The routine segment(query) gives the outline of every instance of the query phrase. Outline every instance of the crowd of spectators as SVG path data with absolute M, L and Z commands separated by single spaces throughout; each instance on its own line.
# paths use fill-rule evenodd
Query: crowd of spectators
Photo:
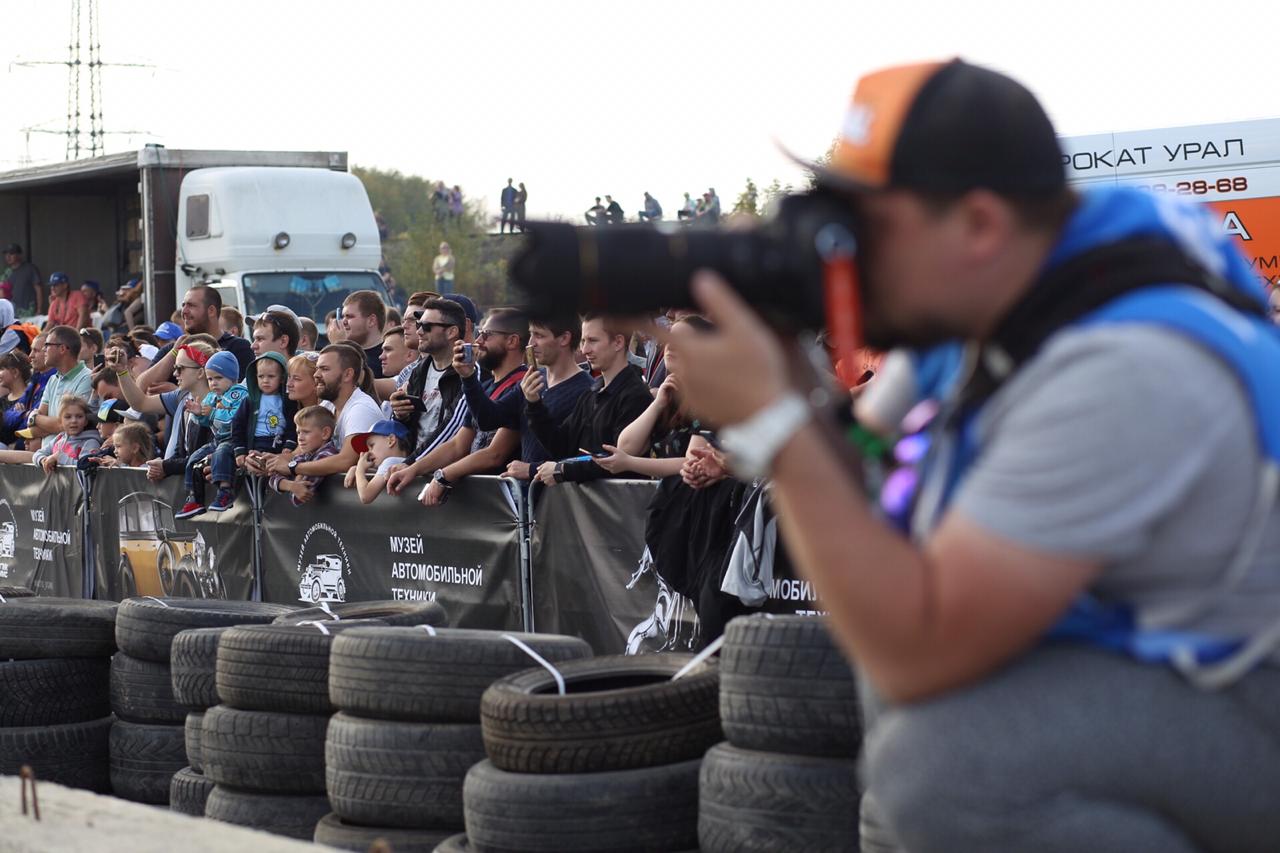
M 719 198 L 714 188 L 710 188 L 695 201 L 686 191 L 682 207 L 677 212 L 677 220 L 682 223 L 718 224 L 721 217 L 721 207 Z M 620 224 L 626 221 L 626 214 L 621 205 L 610 194 L 603 197 L 595 197 L 593 205 L 583 213 L 587 224 L 598 226 Z M 641 222 L 657 222 L 665 218 L 661 203 L 646 190 L 637 218 Z
M 710 426 L 691 419 L 680 394 L 680 354 L 654 336 L 652 325 L 637 330 L 598 314 L 533 322 L 515 308 L 497 307 L 482 313 L 466 295 L 426 291 L 411 295 L 403 312 L 390 309 L 374 291 L 355 291 L 325 323 L 328 343 L 320 348 L 316 324 L 278 305 L 250 319 L 222 303 L 217 289 L 198 285 L 185 295 L 176 322 L 108 334 L 67 322 L 17 333 L 29 346 L 14 345 L 0 360 L 0 462 L 144 468 L 152 481 L 181 476 L 187 493 L 179 518 L 228 509 L 246 477 L 259 477 L 298 507 L 314 501 L 322 479 L 336 476 L 368 505 L 384 494 L 414 494 L 426 512 L 447 502 L 457 484 L 470 475 L 496 474 L 546 489 L 611 477 L 653 477 L 663 481 L 650 516 L 670 521 L 650 527 L 650 549 L 664 555 L 661 572 L 669 586 L 693 599 L 711 636 L 743 605 L 720 591 L 720 574 L 739 508 L 752 486 L 731 480 Z M 710 324 L 695 315 L 674 311 L 652 318 L 657 326 L 685 324 L 702 331 Z M 52 279 L 51 301 L 68 300 L 62 319 L 72 319 L 69 283 Z M 0 321 L 12 320 L 12 304 L 0 299 Z M 847 371 L 865 379 L 860 365 Z

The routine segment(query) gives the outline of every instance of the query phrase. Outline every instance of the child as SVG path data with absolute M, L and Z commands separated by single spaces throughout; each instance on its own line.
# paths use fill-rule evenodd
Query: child
M 322 406 L 317 405 L 304 408 L 295 415 L 297 450 L 290 459 L 290 469 L 296 468 L 297 463 L 321 459 L 334 455 L 339 451 L 332 438 L 337 424 L 333 412 Z M 295 474 L 288 477 L 273 473 L 269 480 L 269 486 L 280 494 L 290 494 L 293 505 L 299 506 L 312 499 L 316 487 L 324 477 Z
M 238 337 L 244 337 L 244 321 L 243 316 L 240 311 L 233 307 L 228 306 L 221 309 L 219 317 L 219 331 L 224 335 L 229 334 Z
M 380 420 L 374 424 L 370 431 L 352 436 L 352 446 L 360 455 L 356 464 L 349 470 L 345 480 L 346 487 L 355 487 L 363 504 L 372 503 L 385 487 L 392 466 L 403 463 L 410 449 L 410 435 L 407 426 L 395 420 Z M 370 465 L 377 466 L 372 479 L 367 476 Z
M 246 372 L 247 399 L 237 412 L 232 429 L 237 465 L 243 466 L 246 456 L 256 457 L 262 453 L 277 454 L 284 450 L 291 450 L 297 445 L 293 419 L 296 414 L 297 405 L 282 394 L 287 362 L 278 352 L 267 352 L 252 362 Z
M 35 452 L 32 461 L 43 468 L 46 474 L 51 473 L 57 465 L 75 465 L 81 454 L 97 450 L 100 446 L 100 437 L 93 426 L 89 404 L 84 398 L 71 394 L 66 394 L 61 399 L 59 417 L 62 430 L 47 449 L 40 449 Z
M 217 490 L 209 511 L 224 511 L 231 508 L 234 501 L 233 487 L 236 467 L 235 448 L 232 438 L 232 426 L 237 412 L 248 396 L 247 388 L 235 380 L 239 373 L 239 364 L 234 355 L 227 351 L 219 351 L 209 358 L 205 366 L 205 375 L 210 390 L 199 404 L 191 398 L 186 403 L 187 410 L 193 413 L 195 422 L 211 428 L 212 438 L 208 443 L 197 449 L 189 456 L 185 467 L 184 480 L 188 490 L 186 501 L 175 518 L 189 518 L 203 513 L 204 478 L 201 470 L 204 459 L 211 458 L 212 478 Z
M 152 432 L 145 424 L 135 421 L 130 421 L 119 426 L 111 437 L 115 456 L 104 458 L 101 464 L 108 467 L 143 467 L 155 454 L 155 444 Z
M 129 408 L 127 402 L 121 399 L 108 399 L 101 402 L 95 417 L 101 444 L 98 450 L 81 454 L 77 462 L 77 469 L 90 471 L 104 465 L 109 467 L 115 464 L 116 453 L 113 437 L 116 432 L 127 420 L 136 423 L 139 413 Z

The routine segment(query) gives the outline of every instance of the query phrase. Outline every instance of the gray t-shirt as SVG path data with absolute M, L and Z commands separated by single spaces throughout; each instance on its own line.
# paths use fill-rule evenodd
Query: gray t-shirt
M 1151 606 L 1191 602 L 1219 588 L 1225 568 L 1235 554 L 1258 491 L 1261 457 L 1251 404 L 1233 370 L 1198 344 L 1178 333 L 1148 326 L 1115 325 L 1062 332 L 988 403 L 977 426 L 985 449 L 959 487 L 952 509 L 992 532 L 1036 551 L 1100 560 L 1106 567 L 1090 589 L 1098 598 Z M 1277 620 L 1280 607 L 1280 509 L 1274 508 L 1252 568 L 1238 588 L 1210 611 L 1177 627 L 1236 638 Z

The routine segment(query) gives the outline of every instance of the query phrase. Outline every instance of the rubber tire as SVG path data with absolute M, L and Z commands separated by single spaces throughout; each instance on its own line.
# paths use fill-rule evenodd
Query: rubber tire
M 724 739 L 719 719 L 717 666 L 707 662 L 675 682 L 670 679 L 693 659 L 692 655 L 658 654 L 634 656 L 610 656 L 569 662 L 558 668 L 565 680 L 567 695 L 559 696 L 554 676 L 541 666 L 497 680 L 484 694 L 481 701 L 481 720 L 487 754 L 497 768 L 517 773 L 584 773 L 672 764 L 699 758 L 712 746 Z
M 0 728 L 0 776 L 17 776 L 23 765 L 30 765 L 39 781 L 46 781 L 102 793 L 110 793 L 109 746 L 113 717 L 107 716 L 95 720 L 57 725 Z
M 274 624 L 296 625 L 305 621 L 333 622 L 336 615 L 342 621 L 375 619 L 384 624 L 398 627 L 426 625 L 440 627 L 449 624 L 444 608 L 435 601 L 419 602 L 410 602 L 391 600 L 373 601 L 329 604 L 330 614 L 319 607 L 309 607 L 296 610 L 275 619 Z
M 309 842 L 313 839 L 317 823 L 330 811 L 327 799 L 323 796 L 305 796 L 277 795 L 247 792 L 216 785 L 208 797 L 204 814 L 207 818 Z
M 454 829 L 439 830 L 360 826 L 345 822 L 334 812 L 323 817 L 316 825 L 314 839 L 316 843 L 339 849 L 367 853 L 375 842 L 384 841 L 394 853 L 432 853 L 442 842 L 456 834 Z
M 329 673 L 330 649 L 335 637 L 343 632 L 382 625 L 373 619 L 317 625 L 263 625 L 235 628 L 223 635 L 219 643 L 216 676 L 217 693 L 222 703 L 239 709 L 314 714 L 330 714 L 334 710 L 329 697 Z
M 859 835 L 861 853 L 906 853 L 893 831 L 886 824 L 879 806 L 872 792 L 868 791 L 863 796 L 860 804 Z
M 186 629 L 268 623 L 273 619 L 292 610 L 289 606 L 256 602 L 170 598 L 166 599 L 132 598 L 120 604 L 116 625 L 116 639 L 121 650 L 136 658 L 169 664 L 173 638 Z
M 520 851 L 669 851 L 696 847 L 698 815 L 698 775 L 700 760 L 665 766 L 584 774 L 538 775 L 508 773 L 493 766 L 488 760 L 478 764 L 467 774 L 464 791 L 467 836 L 471 847 L 486 853 L 516 853 Z
M 419 628 L 401 628 L 351 630 L 336 638 L 331 655 L 329 683 L 331 703 L 342 710 L 372 718 L 428 722 L 480 722 L 479 706 L 482 693 L 497 679 L 527 668 L 534 662 L 498 632 L 461 629 L 439 629 L 434 637 Z M 553 663 L 590 657 L 591 647 L 581 639 L 559 635 L 511 633 Z
M 724 743 L 712 748 L 703 760 L 700 783 L 699 847 L 707 853 L 742 851 L 858 851 L 858 788 L 855 760 L 785 755 L 747 750 Z
M 118 605 L 114 602 L 64 598 L 29 597 L 14 599 L 0 606 L 0 660 L 12 660 L 55 658 L 107 658 L 116 651 L 115 624 Z
M 0 662 L 0 727 L 15 727 L 61 725 L 98 719 L 110 715 L 110 704 L 108 699 L 110 663 L 104 658 L 70 658 Z
M 823 757 L 856 757 L 861 747 L 863 729 L 853 669 L 833 643 L 821 618 L 809 616 L 777 616 L 770 618 L 758 615 L 735 618 L 728 623 L 720 656 L 720 716 L 728 742 L 744 749 Z
M 324 756 L 326 732 L 329 721 L 328 716 L 240 710 L 219 704 L 205 712 L 201 737 L 201 760 L 204 774 L 217 784 L 234 788 L 241 791 L 297 795 L 322 794 L 326 791 Z
M 189 765 L 196 772 L 203 773 L 203 752 L 202 748 L 204 712 L 192 712 L 187 715 L 184 725 L 184 743 Z
M 34 597 L 36 593 L 28 587 L 13 585 L 0 585 L 0 598 L 6 599 L 10 599 Z
M 164 805 L 168 804 L 171 779 L 175 773 L 188 765 L 185 752 L 184 727 L 180 725 L 144 724 L 117 720 L 110 732 L 110 772 L 112 789 L 118 797 L 137 802 Z
M 173 694 L 176 700 L 189 710 L 202 711 L 219 703 L 216 685 L 216 663 L 219 640 L 222 634 L 231 629 L 227 627 L 184 630 L 175 636 L 171 648 L 170 668 L 172 676 Z
M 174 774 L 171 782 L 169 804 L 171 811 L 198 817 L 204 816 L 207 799 L 215 784 L 191 767 L 185 767 Z
M 344 820 L 368 826 L 410 828 L 447 828 L 455 833 L 464 821 L 462 789 L 467 770 L 486 757 L 479 726 L 472 724 L 436 724 L 369 720 L 338 713 L 330 721 L 325 746 L 326 786 L 334 812 Z
M 110 698 L 111 708 L 118 718 L 126 721 L 144 723 L 180 724 L 185 720 L 187 710 L 174 699 L 169 665 L 134 658 L 119 651 L 110 661 Z

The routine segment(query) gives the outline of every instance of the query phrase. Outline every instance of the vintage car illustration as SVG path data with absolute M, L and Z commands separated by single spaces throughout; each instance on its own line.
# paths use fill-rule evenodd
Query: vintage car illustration
M 304 601 L 314 603 L 325 601 L 331 602 L 336 601 L 340 602 L 345 600 L 345 581 L 342 576 L 344 566 L 340 556 L 332 554 L 320 554 L 303 570 L 299 583 L 300 598 Z
M 16 533 L 15 524 L 11 521 L 6 521 L 0 524 L 0 558 L 7 559 L 14 559 L 16 555 Z
M 172 596 L 202 598 L 225 598 L 225 592 L 214 566 L 213 554 L 199 533 L 186 533 L 177 531 L 172 506 L 146 492 L 133 492 L 121 498 L 118 505 L 120 560 L 119 565 L 120 593 L 122 598 L 137 595 Z

